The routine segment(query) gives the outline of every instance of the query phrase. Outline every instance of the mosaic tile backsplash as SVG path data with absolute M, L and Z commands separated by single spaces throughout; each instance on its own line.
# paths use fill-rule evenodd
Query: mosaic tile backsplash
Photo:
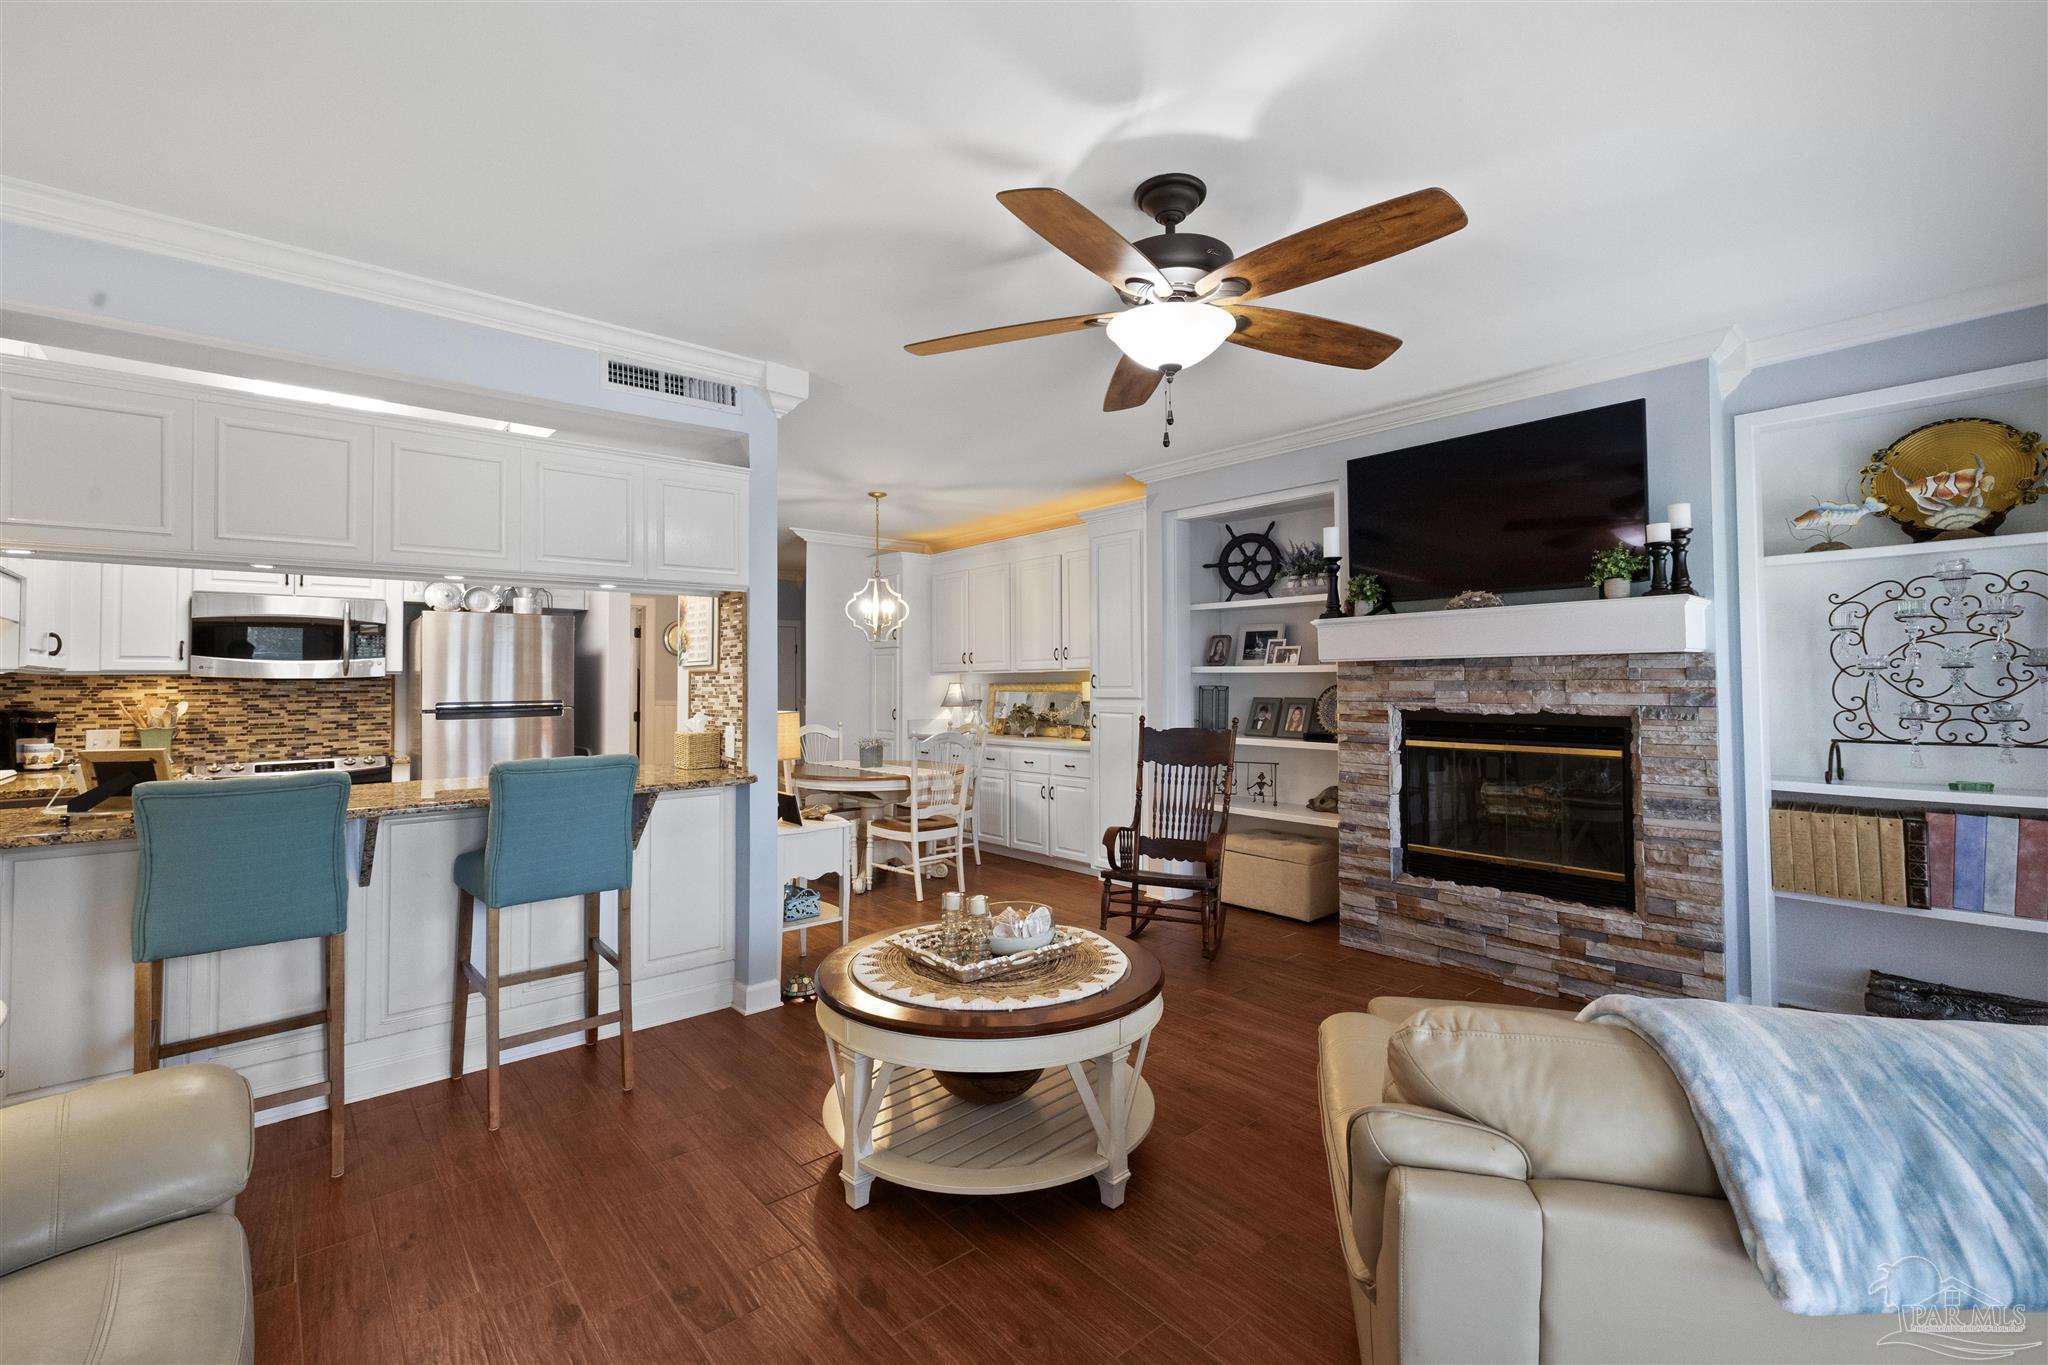
M 137 742 L 134 729 L 125 718 L 121 706 L 184 701 L 190 706 L 172 745 L 173 763 L 286 758 L 297 755 L 349 757 L 392 753 L 394 680 L 224 680 L 160 674 L 44 675 L 0 674 L 0 707 L 50 712 L 58 718 L 57 743 L 70 750 L 82 746 L 87 728 L 121 728 L 124 745 Z

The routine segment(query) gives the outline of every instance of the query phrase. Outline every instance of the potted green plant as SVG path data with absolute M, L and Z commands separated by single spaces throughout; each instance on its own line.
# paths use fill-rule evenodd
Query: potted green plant
M 1362 606 L 1368 615 L 1377 609 L 1385 597 L 1384 589 L 1376 575 L 1365 573 L 1351 576 L 1346 585 L 1346 604 L 1352 615 L 1360 614 L 1358 609 Z
M 883 761 L 885 750 L 885 741 L 882 737 L 872 736 L 857 739 L 858 763 L 865 768 L 875 768 Z
M 1597 551 L 1592 556 L 1588 581 L 1598 587 L 1603 598 L 1620 599 L 1630 596 L 1630 582 L 1647 568 L 1647 557 L 1643 552 L 1624 544 L 1618 544 L 1613 547 Z
M 1323 591 L 1326 585 L 1327 569 L 1326 561 L 1319 546 L 1297 541 L 1286 548 L 1282 556 L 1282 572 L 1289 580 L 1294 594 L 1306 594 Z

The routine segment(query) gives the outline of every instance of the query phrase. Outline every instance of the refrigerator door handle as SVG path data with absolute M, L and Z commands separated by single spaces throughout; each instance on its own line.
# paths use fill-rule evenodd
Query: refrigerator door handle
M 476 703 L 442 702 L 431 708 L 431 714 L 440 719 L 487 719 L 505 717 L 557 716 L 565 715 L 567 703 L 557 700 L 522 703 Z

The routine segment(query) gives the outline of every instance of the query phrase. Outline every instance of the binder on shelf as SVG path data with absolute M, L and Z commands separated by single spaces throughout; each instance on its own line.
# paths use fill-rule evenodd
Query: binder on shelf
M 1849 899 L 1868 899 L 1861 891 L 1859 844 L 1854 817 L 1839 811 L 1828 814 L 1833 836 L 1837 896 Z
M 1885 904 L 1882 868 L 1881 835 L 1879 817 L 1875 814 L 1854 813 L 1845 817 L 1854 826 L 1857 852 L 1858 886 L 1857 899 Z
M 1894 816 L 1882 816 L 1877 818 L 1882 902 L 1889 906 L 1905 907 L 1908 903 L 1904 829 L 1904 819 Z
M 2034 920 L 2048 920 L 2048 819 L 2030 817 L 2019 821 L 2015 908 L 2017 917 Z
M 1931 908 L 1951 909 L 1956 907 L 1954 884 L 1956 825 L 1955 813 L 1948 811 L 1929 811 L 1926 815 L 1928 860 L 1929 904 Z
M 1984 908 L 1984 885 L 1986 834 L 1986 817 L 1979 815 L 1957 813 L 1955 818 L 1954 883 L 1954 909 L 1981 913 Z
M 1815 846 L 1812 815 L 1809 810 L 1795 807 L 1787 811 L 1791 842 L 1792 872 L 1791 888 L 1795 893 L 1816 894 Z
M 1926 812 L 1908 812 L 1902 817 L 1906 904 L 1913 908 L 1928 908 L 1930 904 L 1930 883 L 1927 841 L 1928 826 Z
M 1817 810 L 1810 812 L 1810 827 L 1812 832 L 1814 885 L 1812 894 L 1833 897 L 1838 895 L 1838 873 L 1839 865 L 1836 854 L 1834 822 L 1826 813 Z
M 2015 915 L 2019 820 L 2011 816 L 1990 816 L 1985 819 L 1986 832 L 1983 909 L 1986 913 L 2008 916 Z
M 1791 811 L 1775 805 L 1769 813 L 1772 885 L 1775 890 L 1796 890 L 1793 881 L 1793 862 L 1791 848 Z

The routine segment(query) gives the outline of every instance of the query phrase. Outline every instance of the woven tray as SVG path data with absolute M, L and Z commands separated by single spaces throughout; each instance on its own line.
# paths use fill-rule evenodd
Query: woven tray
M 960 962 L 946 957 L 938 950 L 943 937 L 936 925 L 916 927 L 898 934 L 893 939 L 909 957 L 958 981 L 975 982 L 1010 976 L 1059 959 L 1076 944 L 1077 936 L 1069 929 L 1056 927 L 1051 941 L 1042 947 L 970 963 Z
M 885 998 L 927 1008 L 1002 1011 L 1036 1008 L 1082 999 L 1110 989 L 1130 971 L 1129 959 L 1114 943 L 1088 930 L 1062 926 L 1060 932 L 1075 936 L 1069 951 L 1054 959 L 1041 958 L 1033 968 L 976 982 L 962 982 L 910 955 L 897 934 L 888 936 L 856 954 L 850 972 L 859 985 Z

